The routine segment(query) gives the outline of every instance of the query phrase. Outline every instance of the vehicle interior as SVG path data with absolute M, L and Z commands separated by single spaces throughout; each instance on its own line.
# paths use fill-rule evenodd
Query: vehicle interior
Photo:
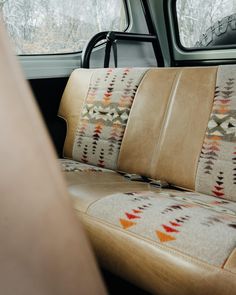
M 236 0 L 67 0 L 1 0 L 0 5 L 0 76 L 1 164 L 0 283 L 0 294 L 9 295 L 111 294 L 210 295 L 236 295 Z

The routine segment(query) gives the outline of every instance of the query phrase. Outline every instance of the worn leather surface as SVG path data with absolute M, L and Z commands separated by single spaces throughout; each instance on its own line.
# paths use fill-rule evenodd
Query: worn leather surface
M 178 76 L 169 99 L 169 105 L 165 119 L 163 124 L 160 138 L 153 154 L 152 167 L 152 177 L 158 179 L 163 179 L 172 184 L 189 189 L 194 189 L 198 161 L 212 107 L 214 96 L 216 75 L 217 67 L 210 68 L 188 68 L 179 70 Z
M 130 115 L 126 130 L 122 144 L 119 159 L 119 168 L 120 170 L 152 177 L 152 178 L 165 180 L 175 185 L 189 189 L 195 189 L 196 170 L 206 128 L 213 103 L 217 67 L 206 68 L 150 69 L 143 80 L 137 92 Z
M 67 125 L 67 132 L 65 141 L 64 145 L 63 156 L 67 158 L 72 158 L 72 152 L 73 144 L 75 136 L 76 129 L 79 122 L 81 110 L 82 106 L 87 94 L 91 77 L 93 70 L 85 69 L 87 70 L 82 69 L 78 70 L 74 70 L 70 77 L 62 97 L 58 115 L 66 121 Z
M 178 69 L 150 69 L 142 81 L 137 91 L 130 114 L 126 130 L 124 136 L 119 156 L 118 165 L 119 170 L 132 173 L 135 173 L 151 177 L 151 167 L 153 154 L 156 149 L 160 136 L 163 122 L 168 104 L 169 98 L 175 78 L 179 71 Z
M 0 204 L 1 212 L 0 219 L 0 293 L 6 295 L 16 294 L 21 295 L 50 295 L 55 294 L 59 295 L 92 294 L 106 294 L 105 289 L 100 278 L 97 267 L 88 242 L 81 226 L 73 212 L 63 179 L 56 160 L 55 154 L 39 113 L 13 54 L 3 31 L 4 24 L 0 23 L 0 121 L 1 136 L 0 157 L 1 167 Z

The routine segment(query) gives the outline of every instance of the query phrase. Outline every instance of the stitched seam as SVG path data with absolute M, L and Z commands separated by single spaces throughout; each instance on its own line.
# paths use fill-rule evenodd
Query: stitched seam
M 163 245 L 150 239 L 144 237 L 138 234 L 128 231 L 124 231 L 117 226 L 112 223 L 108 222 L 110 221 L 105 221 L 102 219 L 98 217 L 95 217 L 89 214 L 89 211 L 92 206 L 100 200 L 96 200 L 89 204 L 89 205 L 83 214 L 85 214 L 91 218 L 93 218 L 96 220 L 97 220 L 102 223 L 111 225 L 114 228 L 122 232 L 125 232 L 130 234 L 133 235 L 138 238 L 149 242 L 156 246 L 156 244 L 161 247 L 165 248 Z M 170 253 L 173 252 L 178 254 L 179 253 L 185 257 L 185 255 L 195 261 L 196 261 L 194 257 L 189 254 L 185 254 L 185 253 L 181 251 L 171 247 L 167 247 L 171 250 Z M 230 253 L 224 262 L 220 265 L 208 264 L 211 266 L 224 269 L 224 266 L 230 257 L 230 256 L 233 252 L 235 248 Z M 197 203 L 198 207 L 213 212 L 215 211 L 211 208 L 204 207 L 203 205 Z M 171 193 L 169 193 L 170 195 L 166 197 L 169 199 L 173 199 L 173 196 L 172 198 Z M 223 215 L 228 215 L 232 216 L 232 215 L 225 213 L 220 213 Z M 236 273 L 231 271 L 227 269 L 225 269 L 233 274 L 235 274 Z M 108 195 L 103 198 L 108 198 L 112 195 Z M 189 203 L 183 200 L 181 201 L 184 203 L 189 204 Z M 76 209 L 75 208 L 76 211 L 81 212 L 80 210 Z M 201 262 L 206 263 L 202 259 Z M 161 192 L 165 193 L 165 191 L 161 191 Z M 174 199 L 176 202 L 178 201 Z M 111 182 L 114 183 L 116 182 Z
M 209 207 L 206 207 L 208 205 L 206 202 L 205 204 L 206 206 L 205 206 L 201 204 L 196 202 L 197 203 L 192 203 L 190 204 L 194 204 L 200 208 L 207 210 L 211 212 L 215 212 L 222 215 L 232 216 L 235 218 L 236 216 L 232 214 L 223 212 L 219 212 L 210 207 L 210 204 L 209 205 Z M 166 198 L 174 201 L 177 203 L 179 203 L 179 201 L 174 194 L 173 196 L 171 192 L 165 192 L 165 190 L 161 190 L 160 192 L 157 192 L 150 190 L 150 192 L 153 192 L 157 194 L 163 193 L 168 194 L 166 197 Z M 101 200 L 108 199 L 113 196 L 117 194 L 119 194 L 119 192 L 117 192 L 117 193 L 109 195 L 102 197 L 102 199 L 98 200 L 96 200 L 93 204 L 100 201 Z M 191 203 L 184 200 L 180 200 L 185 204 L 189 204 Z M 89 210 L 92 204 L 92 202 L 89 206 L 87 211 L 85 212 L 89 214 L 88 210 Z M 110 183 L 119 183 L 121 182 L 108 182 Z M 224 207 L 220 206 L 218 207 L 224 209 Z M 227 209 L 234 212 L 233 210 L 226 208 Z M 105 182 L 102 184 L 106 184 L 107 182 Z M 123 182 L 121 183 L 126 183 L 127 182 Z M 97 172 L 93 172 L 91 173 L 95 173 Z M 148 189 L 147 191 L 144 192 L 148 192 Z M 90 216 L 92 216 L 91 214 Z
M 88 206 L 86 211 L 85 212 L 90 216 L 92 215 L 89 215 L 88 211 L 93 204 L 95 204 L 95 203 L 100 201 L 101 199 L 97 199 L 99 200 L 92 201 Z M 109 182 L 109 184 L 115 184 L 120 183 L 124 184 L 125 183 L 126 185 L 126 182 Z M 102 199 L 107 198 L 111 196 L 112 195 L 108 195 L 104 197 L 102 197 Z M 105 183 L 100 183 L 103 184 L 107 184 L 107 182 Z M 77 209 L 76 209 L 76 210 L 80 211 Z M 138 183 L 141 184 L 142 184 L 142 183 Z M 145 183 L 143 183 L 144 184 L 145 186 Z M 128 181 L 127 183 L 129 183 Z M 82 183 L 81 185 L 83 185 Z M 74 186 L 76 186 L 75 184 Z M 72 185 L 71 187 L 73 187 Z
M 182 252 L 171 247 L 167 247 L 157 242 L 148 239 L 129 231 L 125 231 L 118 227 L 99 219 L 99 218 L 94 217 L 82 212 L 77 209 L 75 209 L 81 216 L 83 215 L 88 217 L 88 218 L 92 220 L 93 219 L 97 222 L 102 224 L 108 227 L 112 227 L 113 229 L 125 234 L 125 235 L 129 236 L 130 235 L 134 238 L 141 240 L 150 244 L 156 247 L 166 251 L 167 253 L 174 254 L 177 256 L 182 258 L 188 261 L 193 262 L 202 267 L 207 269 L 215 269 L 219 271 L 223 271 L 228 272 L 234 275 L 236 274 L 227 269 L 222 269 L 221 266 L 217 266 L 212 264 L 208 264 L 208 263 L 201 260 L 197 260 L 194 256 L 188 255 Z

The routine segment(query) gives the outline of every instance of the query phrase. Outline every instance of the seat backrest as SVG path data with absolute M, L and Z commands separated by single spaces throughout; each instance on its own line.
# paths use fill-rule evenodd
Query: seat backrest
M 1 221 L 0 226 L 0 278 L 1 294 L 7 295 L 18 294 L 50 295 L 100 294 L 106 293 L 88 242 L 80 225 L 73 211 L 56 159 L 55 154 L 37 108 L 17 63 L 11 51 L 1 23 L 0 28 L 0 122 L 1 135 L 0 160 L 1 165 L 0 170 L 1 179 L 0 194 Z
M 138 86 L 147 69 L 135 69 L 118 69 L 114 70 L 110 69 L 94 70 L 91 76 L 91 72 L 83 71 L 83 74 L 79 71 L 75 71 L 72 75 L 63 97 L 61 108 L 59 113 L 67 122 L 69 130 L 66 142 L 65 156 L 71 156 L 76 160 L 106 168 L 117 169 L 117 162 L 120 148 L 131 108 Z M 89 86 L 85 95 L 78 94 L 79 88 L 71 97 L 71 88 L 75 88 L 75 85 L 81 75 L 84 75 L 85 84 Z M 82 93 L 85 87 L 82 86 Z
M 126 90 L 126 83 L 122 79 L 122 75 L 127 69 L 76 70 L 72 75 L 66 88 L 62 100 L 60 110 L 60 116 L 67 120 L 68 128 L 68 136 L 65 143 L 65 156 L 80 161 L 104 167 L 142 175 L 156 179 L 161 179 L 180 187 L 230 199 L 236 200 L 235 177 L 235 99 L 234 79 L 236 79 L 236 66 L 221 66 L 219 67 L 173 68 L 157 69 L 131 69 L 126 77 L 135 81 L 128 112 L 121 133 L 119 127 L 120 122 L 118 117 L 124 113 L 114 113 L 113 103 L 122 98 Z M 113 93 L 109 90 L 113 76 L 119 85 L 119 89 L 113 101 Z M 82 85 L 83 96 L 78 88 L 73 93 L 73 104 L 71 98 L 71 89 L 75 89 L 81 83 L 80 76 L 86 77 L 86 82 Z M 112 114 L 116 122 L 108 129 L 103 129 L 103 122 L 109 121 Z M 113 145 L 117 147 L 116 155 L 110 167 L 110 148 L 114 149 Z M 104 139 L 109 143 L 108 148 L 104 143 Z M 220 144 L 221 148 L 220 153 L 216 152 Z M 110 100 L 105 99 L 107 92 Z M 99 109 L 96 102 L 100 100 Z M 72 117 L 74 123 L 70 124 Z M 88 116 L 88 112 L 93 117 Z M 83 89 L 87 88 L 87 92 Z

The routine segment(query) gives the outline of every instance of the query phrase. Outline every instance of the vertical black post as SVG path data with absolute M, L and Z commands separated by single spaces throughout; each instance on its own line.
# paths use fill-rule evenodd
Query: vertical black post
M 158 67 L 164 67 L 164 62 L 162 53 L 158 37 L 153 21 L 148 4 L 147 0 L 140 0 L 145 18 L 148 29 L 149 34 L 155 36 L 156 38 L 152 43 L 155 56 L 157 61 Z

